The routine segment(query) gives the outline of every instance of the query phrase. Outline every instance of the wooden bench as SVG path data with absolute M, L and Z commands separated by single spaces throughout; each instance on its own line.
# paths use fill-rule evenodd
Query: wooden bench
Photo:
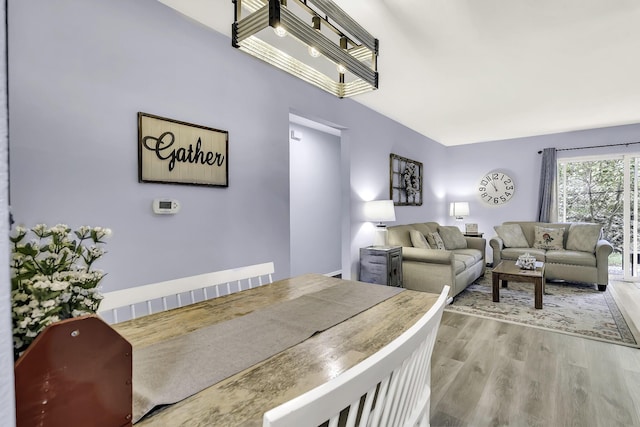
M 116 323 L 145 315 L 151 314 L 155 311 L 162 311 L 240 291 L 273 282 L 274 262 L 264 263 L 187 277 L 156 283 L 119 290 L 105 293 L 98 310 L 98 314 L 109 323 Z M 119 310 L 128 309 L 127 317 L 119 321 Z M 135 311 L 137 306 L 139 310 L 140 314 Z

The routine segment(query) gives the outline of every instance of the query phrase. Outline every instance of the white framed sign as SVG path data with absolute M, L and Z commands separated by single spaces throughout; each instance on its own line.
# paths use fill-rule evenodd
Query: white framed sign
M 138 117 L 138 168 L 139 182 L 166 183 L 228 187 L 228 132 L 216 129 L 139 112 Z

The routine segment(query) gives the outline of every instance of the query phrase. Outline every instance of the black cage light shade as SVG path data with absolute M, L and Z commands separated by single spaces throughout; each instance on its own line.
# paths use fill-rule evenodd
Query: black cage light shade
M 245 52 L 341 98 L 351 96 L 378 89 L 377 61 L 379 44 L 377 40 L 333 2 L 328 0 L 234 0 L 235 10 L 232 31 L 232 45 Z

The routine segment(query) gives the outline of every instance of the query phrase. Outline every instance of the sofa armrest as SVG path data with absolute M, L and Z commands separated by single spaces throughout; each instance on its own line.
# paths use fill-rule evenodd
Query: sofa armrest
M 608 259 L 609 255 L 613 252 L 613 246 L 606 240 L 601 240 L 597 241 L 595 252 L 597 265 L 601 265 L 599 264 L 606 261 L 608 264 Z
M 490 239 L 490 247 L 492 248 L 493 256 L 493 267 L 496 267 L 501 261 L 501 252 L 504 247 L 504 243 L 501 237 L 495 236 Z
M 608 283 L 608 258 L 613 250 L 613 246 L 606 240 L 602 239 L 597 242 L 595 251 L 597 271 L 597 282 L 599 290 L 604 290 L 601 286 L 606 286 Z
M 453 252 L 446 250 L 427 249 L 412 247 L 403 247 L 402 252 L 403 260 L 418 262 L 442 264 L 453 264 L 454 259 Z
M 483 259 L 487 257 L 485 256 L 486 248 L 486 239 L 477 237 L 465 237 L 465 238 L 467 242 L 467 247 L 471 249 L 476 249 L 481 251 L 483 255 Z

